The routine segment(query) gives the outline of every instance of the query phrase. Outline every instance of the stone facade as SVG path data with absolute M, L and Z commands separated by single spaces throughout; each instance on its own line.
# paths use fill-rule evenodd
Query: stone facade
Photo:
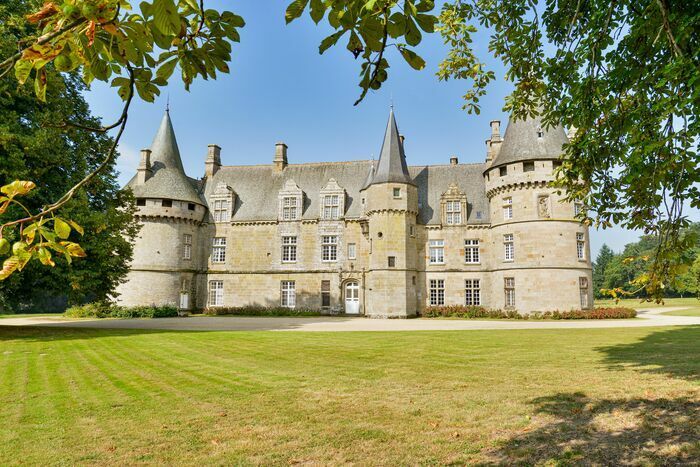
M 253 166 L 222 166 L 219 146 L 210 145 L 205 160 L 205 177 L 197 180 L 185 176 L 170 119 L 167 112 L 150 150 L 145 150 L 137 174 L 128 184 L 137 198 L 139 218 L 143 227 L 136 241 L 131 273 L 118 290 L 118 301 L 126 305 L 171 303 L 187 310 L 218 306 L 290 306 L 378 317 L 410 317 L 421 313 L 427 306 L 477 304 L 491 308 L 513 308 L 523 312 L 578 309 L 592 305 L 591 274 L 588 229 L 575 218 L 577 208 L 549 186 L 566 137 L 562 127 L 543 131 L 537 121 L 512 122 L 501 139 L 499 122 L 493 122 L 484 164 L 459 164 L 455 157 L 446 165 L 411 167 L 406 164 L 404 143 L 391 112 L 379 160 L 328 163 L 288 164 L 286 144 L 277 143 L 272 163 Z

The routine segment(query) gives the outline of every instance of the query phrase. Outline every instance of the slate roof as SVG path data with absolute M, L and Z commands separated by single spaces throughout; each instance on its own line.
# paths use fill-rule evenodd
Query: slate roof
M 510 118 L 508 123 L 499 154 L 491 163 L 491 167 L 495 167 L 510 163 L 529 160 L 558 160 L 562 152 L 562 146 L 569 141 L 562 125 L 545 129 L 539 117 L 531 119 L 514 121 Z M 538 137 L 538 131 L 540 127 L 544 133 L 543 137 Z
M 142 185 L 136 183 L 136 175 L 127 183 L 127 187 L 131 187 L 136 198 L 163 198 L 205 204 L 198 193 L 196 181 L 187 177 L 184 171 L 180 154 L 169 113 L 166 111 L 161 122 L 160 126 L 151 146 L 151 167 L 154 174 Z
M 275 221 L 278 217 L 278 195 L 287 180 L 292 179 L 304 193 L 302 219 L 318 219 L 320 212 L 320 192 L 332 177 L 347 192 L 345 217 L 358 218 L 362 216 L 361 196 L 360 192 L 373 162 L 369 160 L 362 161 L 290 164 L 281 172 L 275 172 L 273 165 L 233 166 L 223 166 L 211 179 L 207 180 L 204 192 L 206 199 L 221 181 L 231 187 L 236 194 L 236 203 L 233 213 L 232 221 Z M 440 224 L 440 197 L 453 182 L 467 195 L 469 224 L 488 223 L 488 205 L 482 173 L 485 167 L 484 163 L 451 165 L 407 167 L 411 182 L 418 186 L 419 200 L 419 223 Z M 476 219 L 476 211 L 481 211 L 482 219 Z
M 371 184 L 394 182 L 414 184 L 408 171 L 404 150 L 392 108 L 390 112 L 389 118 L 378 163 Z

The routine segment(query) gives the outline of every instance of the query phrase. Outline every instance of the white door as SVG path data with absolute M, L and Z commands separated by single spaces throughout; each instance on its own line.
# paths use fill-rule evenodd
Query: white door
M 360 313 L 359 290 L 359 286 L 358 282 L 352 281 L 354 282 L 348 282 L 345 286 L 345 314 L 359 315 Z
M 185 309 L 185 310 L 189 308 L 189 294 L 187 293 L 181 293 L 180 296 L 180 304 L 179 308 L 181 309 Z

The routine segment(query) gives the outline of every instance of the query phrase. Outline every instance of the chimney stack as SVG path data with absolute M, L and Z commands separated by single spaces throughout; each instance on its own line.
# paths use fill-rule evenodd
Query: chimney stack
M 137 184 L 143 184 L 152 176 L 151 161 L 150 163 L 151 149 L 141 149 L 141 158 L 140 163 L 137 169 Z
M 457 156 L 454 156 L 450 157 L 450 165 L 458 165 L 458 158 Z
M 500 120 L 494 120 L 490 122 L 491 130 L 491 135 L 490 139 L 486 140 L 487 154 L 486 161 L 489 162 L 497 157 L 503 140 L 502 140 L 500 132 Z
M 208 152 L 207 157 L 205 163 L 205 174 L 207 177 L 211 177 L 215 175 L 220 168 L 221 164 L 220 154 L 221 148 L 217 145 L 211 143 L 208 147 Z
M 276 172 L 282 172 L 288 163 L 287 156 L 287 152 L 288 146 L 282 142 L 276 143 L 275 156 L 273 160 L 274 167 Z

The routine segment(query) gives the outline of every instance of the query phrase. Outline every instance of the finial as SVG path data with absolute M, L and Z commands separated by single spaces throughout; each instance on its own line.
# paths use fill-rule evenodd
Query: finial
M 393 112 L 394 107 L 393 96 L 393 91 L 390 95 L 390 108 Z
M 166 103 L 166 108 L 165 110 L 168 114 L 170 109 L 169 102 L 169 93 L 167 94 Z

